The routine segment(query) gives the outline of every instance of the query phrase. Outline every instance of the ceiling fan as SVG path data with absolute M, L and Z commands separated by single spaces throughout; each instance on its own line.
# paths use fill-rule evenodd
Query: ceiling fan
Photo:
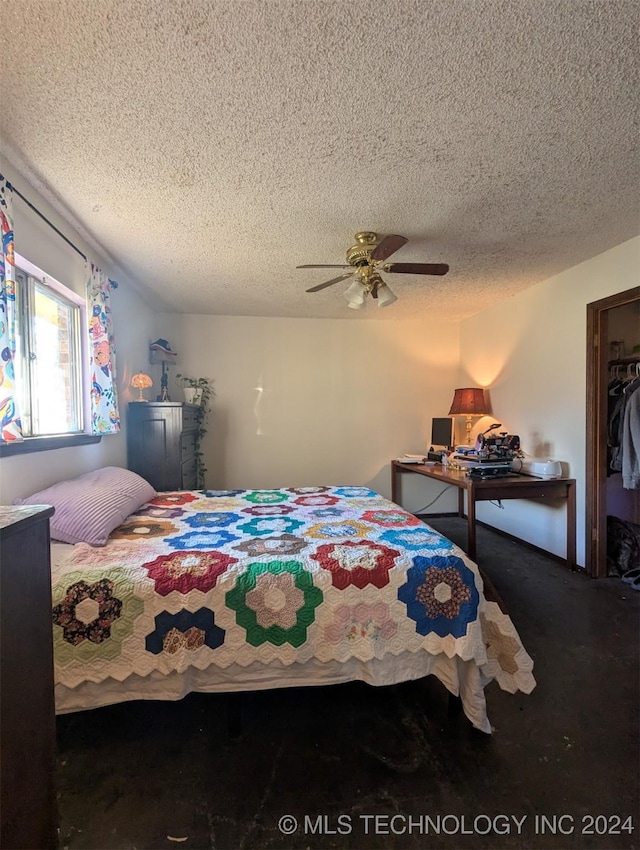
M 445 275 L 449 269 L 448 264 L 408 263 L 385 263 L 385 260 L 407 243 L 408 239 L 403 236 L 391 234 L 380 238 L 378 234 L 368 231 L 363 231 L 355 235 L 356 244 L 349 248 L 346 255 L 347 265 L 320 265 L 310 264 L 297 266 L 296 268 L 341 268 L 350 270 L 329 280 L 309 288 L 305 292 L 315 292 L 350 278 L 356 278 L 344 294 L 349 306 L 356 309 L 363 308 L 367 294 L 378 300 L 378 307 L 387 306 L 397 299 L 381 276 L 379 272 L 426 275 Z

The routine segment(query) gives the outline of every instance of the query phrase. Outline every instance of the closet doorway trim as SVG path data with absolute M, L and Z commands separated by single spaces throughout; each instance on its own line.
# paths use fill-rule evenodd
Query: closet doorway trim
M 603 299 L 587 304 L 586 444 L 586 527 L 585 564 L 587 573 L 595 578 L 607 576 L 606 551 L 606 507 L 607 439 L 607 419 L 608 349 L 608 310 L 640 300 L 640 287 L 635 287 Z

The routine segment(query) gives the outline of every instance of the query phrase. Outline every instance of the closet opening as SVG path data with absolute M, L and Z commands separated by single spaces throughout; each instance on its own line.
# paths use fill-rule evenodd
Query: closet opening
M 640 483 L 628 475 L 628 467 L 624 465 L 625 445 L 628 459 L 631 455 L 624 429 L 624 414 L 630 397 L 640 391 L 640 286 L 587 305 L 586 504 L 586 572 L 593 577 L 616 576 L 631 568 L 640 566 Z

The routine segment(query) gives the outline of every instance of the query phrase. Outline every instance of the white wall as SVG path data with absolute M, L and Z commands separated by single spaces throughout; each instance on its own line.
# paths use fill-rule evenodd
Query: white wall
M 127 402 L 134 397 L 128 383 L 132 374 L 142 369 L 152 375 L 154 367 L 148 365 L 148 344 L 154 337 L 156 322 L 154 311 L 139 296 L 130 280 L 83 241 L 81 237 L 6 161 L 1 160 L 0 170 L 15 187 L 81 250 L 104 268 L 109 275 L 118 281 L 119 287 L 112 291 L 111 303 L 117 350 L 118 389 L 121 418 L 125 425 Z M 28 495 L 53 483 L 105 465 L 126 466 L 126 441 L 124 429 L 120 434 L 104 436 L 99 444 L 0 458 L 0 504 L 10 504 L 14 498 Z M 14 226 L 16 251 L 68 287 L 81 294 L 85 291 L 84 260 L 18 198 L 14 197 Z
M 216 488 L 293 486 L 326 483 L 364 484 L 390 496 L 390 459 L 405 452 L 423 452 L 427 447 L 432 417 L 447 414 L 455 386 L 487 386 L 494 414 L 505 430 L 519 434 L 526 453 L 563 460 L 567 473 L 578 480 L 578 561 L 584 564 L 586 304 L 639 284 L 640 238 L 631 240 L 458 324 L 422 320 L 394 322 L 223 317 L 155 313 L 128 278 L 91 247 L 5 161 L 0 161 L 1 172 L 78 246 L 121 283 L 111 296 L 118 352 L 118 381 L 122 421 L 126 428 L 126 404 L 133 396 L 128 384 L 134 371 L 147 370 L 156 383 L 149 397 L 157 394 L 160 368 L 148 364 L 148 343 L 164 336 L 181 355 L 175 371 L 214 378 L 217 396 L 204 450 L 208 469 L 207 485 Z M 0 459 L 0 502 L 5 504 L 55 482 L 107 464 L 126 465 L 125 431 L 102 439 L 101 444 Z M 16 250 L 75 291 L 84 292 L 83 260 L 16 198 L 14 205 Z M 479 518 L 562 556 L 565 551 L 565 507 L 505 501 L 503 510 L 486 503 L 477 506 Z M 409 510 L 421 510 L 442 488 L 417 476 L 404 476 L 401 503 Z M 456 510 L 453 490 L 437 501 L 431 511 Z M 494 419 L 485 417 L 474 425 L 474 435 Z M 172 381 L 171 394 L 175 400 L 181 395 Z M 464 435 L 464 422 L 458 422 L 458 440 Z
M 446 415 L 458 372 L 459 324 L 424 321 L 401 322 L 224 317 L 186 315 L 171 333 L 181 341 L 179 372 L 215 379 L 216 397 L 210 428 L 204 444 L 208 486 L 218 488 L 270 487 L 327 484 L 365 485 L 390 496 L 390 459 L 406 452 L 425 452 L 430 435 L 431 417 Z M 410 509 L 421 507 L 422 493 L 407 481 L 403 503 Z M 454 498 L 449 504 L 440 499 L 441 510 L 455 510 Z
M 530 455 L 561 460 L 569 477 L 577 478 L 578 527 L 578 562 L 584 566 L 585 514 L 586 401 L 586 304 L 633 287 L 640 283 L 640 241 L 638 237 L 595 257 L 462 322 L 461 329 L 461 365 L 470 385 L 489 387 L 493 411 L 506 430 L 520 435 L 523 449 Z M 505 501 L 503 511 L 488 503 L 478 504 L 478 518 L 563 557 L 566 539 L 564 503 L 551 506 L 521 501 Z

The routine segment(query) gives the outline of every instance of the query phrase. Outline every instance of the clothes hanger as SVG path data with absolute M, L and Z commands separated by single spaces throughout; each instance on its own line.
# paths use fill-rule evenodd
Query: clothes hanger
M 608 395 L 614 397 L 619 396 L 622 385 L 619 374 L 620 365 L 615 365 L 610 367 L 610 376 L 608 384 Z
M 637 390 L 640 386 L 640 374 L 636 370 L 636 374 L 627 375 L 624 380 L 622 386 L 624 394 L 631 394 Z

